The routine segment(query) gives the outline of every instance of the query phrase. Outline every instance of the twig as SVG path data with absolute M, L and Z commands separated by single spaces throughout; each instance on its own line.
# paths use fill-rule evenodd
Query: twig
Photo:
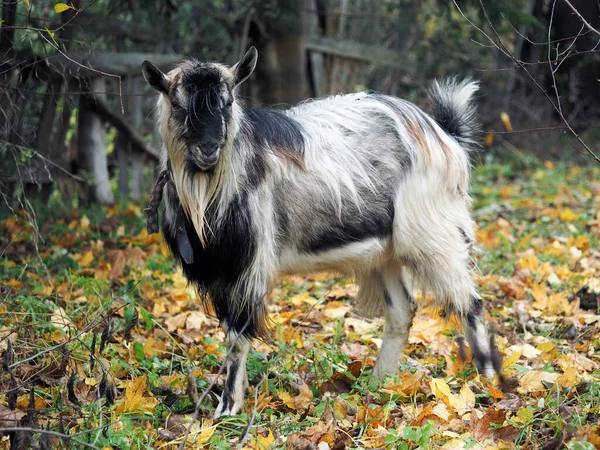
M 528 132 L 537 131 L 544 131 L 563 130 L 567 130 L 568 128 L 566 127 L 557 126 L 553 127 L 544 127 L 530 128 L 521 130 L 503 131 L 485 131 L 482 133 L 487 134 L 512 134 Z
M 138 281 L 129 289 L 121 295 L 110 300 L 110 301 L 98 314 L 95 321 L 94 319 L 76 335 L 61 343 L 43 350 L 32 356 L 16 362 L 10 365 L 9 368 L 11 370 L 19 365 L 33 360 L 45 354 L 61 348 L 73 341 L 79 339 L 84 334 L 91 330 L 104 320 L 103 314 L 111 308 L 113 303 L 118 299 L 131 292 L 136 288 L 139 283 Z
M 578 11 L 569 1 L 570 0 L 563 0 L 575 14 L 586 27 L 587 28 L 592 32 L 600 36 L 600 31 L 597 30 L 588 23 L 585 19 Z
M 53 44 L 49 39 L 45 37 L 43 33 L 38 34 L 59 53 L 65 58 L 74 64 L 82 68 L 96 73 L 102 75 L 109 77 L 115 78 L 118 80 L 119 88 L 119 95 L 120 99 L 121 113 L 124 114 L 125 112 L 122 95 L 122 79 L 121 75 L 114 74 L 108 73 L 80 63 L 73 59 L 60 49 L 58 45 Z
M 581 138 L 577 132 L 573 129 L 568 120 L 564 115 L 560 107 L 556 105 L 551 97 L 535 78 L 527 68 L 525 63 L 517 58 L 508 48 L 504 43 L 491 21 L 482 0 L 479 1 L 482 10 L 487 21 L 497 40 L 497 42 L 469 19 L 460 8 L 455 0 L 452 1 L 463 18 L 477 30 L 483 34 L 490 42 L 494 46 L 510 59 L 513 63 L 524 71 L 528 77 L 544 95 L 558 114 L 561 120 L 569 131 L 586 151 L 588 155 L 596 161 L 600 163 L 600 158 L 594 152 Z
M 82 182 L 86 180 L 70 172 L 59 164 L 46 157 L 38 151 L 33 148 L 12 143 L 4 140 L 0 140 L 0 145 L 5 145 L 12 146 L 18 149 L 30 151 L 36 156 L 45 162 L 55 167 L 70 177 L 76 180 Z

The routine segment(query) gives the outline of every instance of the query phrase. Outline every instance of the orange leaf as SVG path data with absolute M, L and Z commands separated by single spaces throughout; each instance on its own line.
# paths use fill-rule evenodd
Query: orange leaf
M 505 421 L 506 413 L 508 412 L 491 407 L 489 407 L 482 416 L 478 416 L 476 413 L 472 415 L 471 422 L 471 426 L 474 439 L 482 439 L 492 434 L 494 432 L 490 428 L 492 424 L 501 424 Z

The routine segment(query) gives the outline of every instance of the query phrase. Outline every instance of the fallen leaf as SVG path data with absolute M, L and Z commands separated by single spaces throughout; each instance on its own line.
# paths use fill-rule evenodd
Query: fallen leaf
M 0 328 L 0 352 L 6 351 L 8 346 L 8 341 L 9 339 L 13 345 L 17 337 L 17 330 L 4 326 L 0 327 Z
M 125 391 L 125 398 L 120 404 L 115 407 L 115 412 L 119 413 L 134 412 L 145 412 L 152 413 L 158 402 L 156 398 L 148 396 L 147 385 L 147 379 L 146 375 L 136 377 L 133 381 L 128 382 Z
M 470 388 L 466 382 L 461 387 L 461 389 L 458 395 L 452 398 L 453 402 L 452 406 L 456 413 L 461 416 L 472 410 L 475 405 L 476 399 L 475 394 Z
M 81 257 L 78 262 L 82 267 L 86 268 L 90 266 L 94 259 L 94 255 L 92 251 L 93 250 L 88 250 L 88 251 L 84 253 Z
M 164 324 L 169 332 L 174 332 L 178 330 L 184 329 L 187 319 L 191 312 L 187 311 L 171 317 L 165 320 Z
M 71 329 L 76 329 L 75 325 L 68 316 L 65 310 L 61 306 L 56 306 L 51 316 L 49 324 L 60 330 L 65 331 Z
M 450 407 L 452 402 L 451 403 L 450 397 L 454 395 L 451 393 L 450 388 L 444 379 L 438 378 L 432 378 L 429 383 L 432 393 L 435 397 L 442 401 Z
M 481 410 L 473 410 L 478 413 L 472 414 L 471 421 L 471 430 L 475 439 L 483 439 L 492 435 L 493 431 L 491 428 L 491 424 L 501 424 L 504 422 L 506 415 L 506 410 L 500 410 L 490 406 L 480 417 Z
M 354 331 L 359 334 L 365 334 L 373 331 L 379 327 L 378 323 L 374 321 L 370 321 L 362 319 L 351 317 L 347 317 L 344 321 L 344 328 L 353 328 Z
M 3 405 L 0 405 L 0 427 L 15 427 L 19 425 L 19 421 L 27 414 L 25 411 L 20 411 L 12 410 Z
M 513 352 L 519 352 L 523 356 L 528 359 L 537 358 L 542 352 L 531 345 L 526 343 L 526 344 L 513 345 L 509 347 L 509 350 Z
M 524 374 L 519 380 L 519 386 L 517 390 L 520 394 L 538 393 L 542 393 L 546 391 L 546 389 L 542 383 L 544 382 L 549 383 L 555 383 L 559 377 L 559 373 L 552 373 L 544 371 L 539 371 L 533 370 Z
M 189 330 L 200 330 L 204 324 L 209 323 L 209 319 L 203 312 L 199 311 L 192 311 L 188 316 L 185 322 L 185 328 Z
M 305 410 L 312 405 L 313 394 L 309 386 L 305 383 L 302 380 L 299 384 L 293 383 L 293 385 L 299 392 L 299 394 L 295 396 L 292 396 L 288 393 L 284 391 L 280 391 L 277 393 L 287 407 L 294 410 Z
M 256 431 L 253 441 L 251 443 L 250 448 L 254 450 L 264 450 L 269 449 L 275 440 L 272 430 L 269 428 Z

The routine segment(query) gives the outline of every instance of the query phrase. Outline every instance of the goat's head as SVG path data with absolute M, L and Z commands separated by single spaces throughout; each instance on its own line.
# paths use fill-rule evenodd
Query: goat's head
M 208 171 L 217 164 L 221 152 L 231 136 L 235 112 L 235 88 L 250 76 L 256 65 L 258 51 L 252 46 L 241 60 L 231 67 L 215 63 L 204 63 L 187 59 L 166 75 L 147 60 L 142 65 L 142 71 L 146 80 L 151 86 L 162 94 L 159 103 L 159 120 L 161 134 L 169 152 L 169 157 L 185 158 L 191 171 Z

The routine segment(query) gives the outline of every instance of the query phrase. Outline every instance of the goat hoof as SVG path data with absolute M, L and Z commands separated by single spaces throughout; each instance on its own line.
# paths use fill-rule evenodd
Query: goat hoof
M 240 401 L 230 401 L 224 400 L 224 397 L 222 397 L 215 411 L 214 416 L 214 420 L 224 416 L 230 416 L 237 415 L 241 410 L 243 406 L 243 399 Z

